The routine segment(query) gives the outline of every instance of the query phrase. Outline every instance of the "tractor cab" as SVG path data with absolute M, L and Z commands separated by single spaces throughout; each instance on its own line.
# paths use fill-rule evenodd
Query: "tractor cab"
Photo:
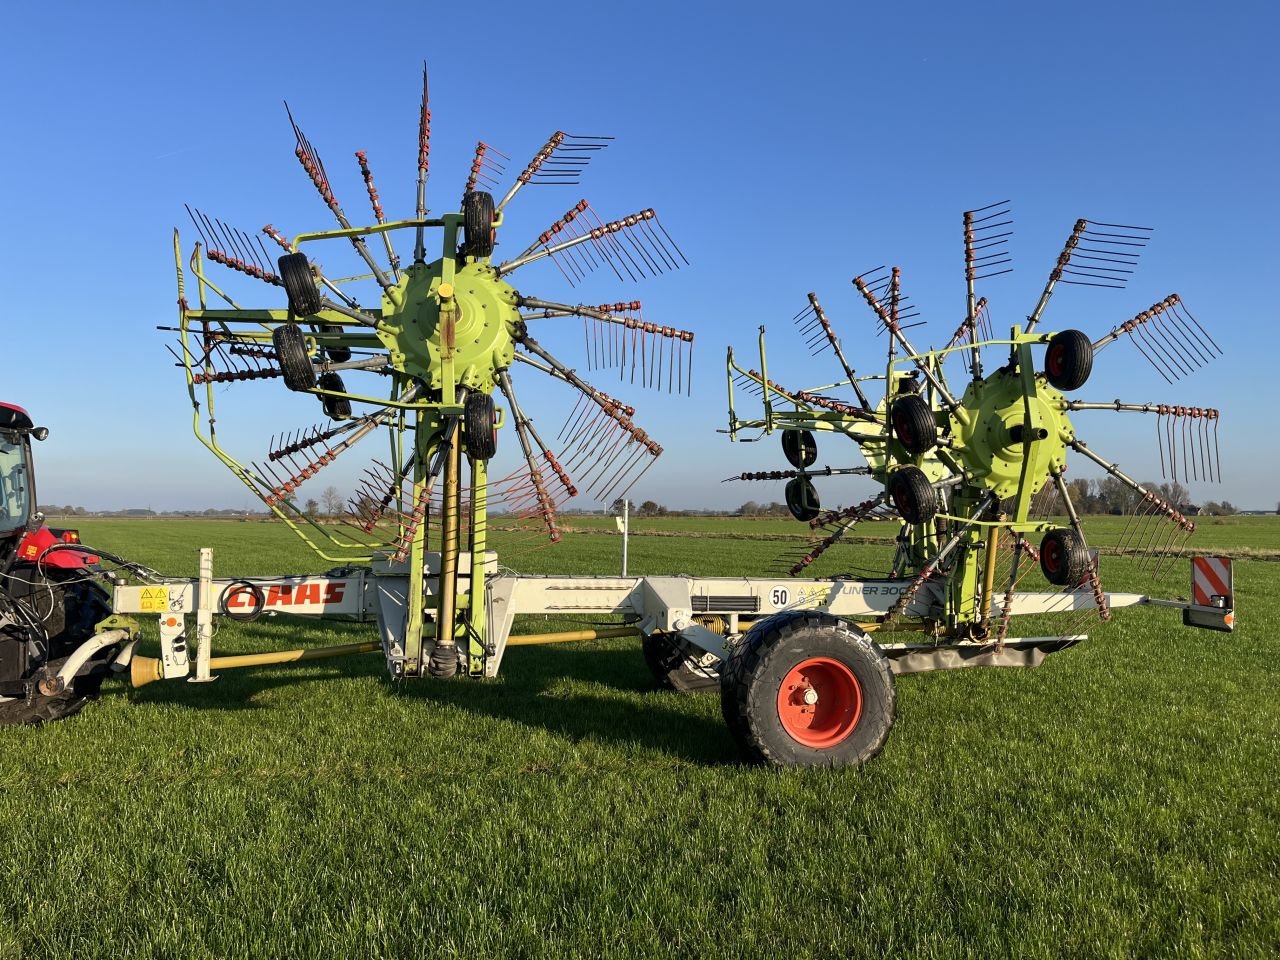
M 28 412 L 16 405 L 0 403 L 0 573 L 6 573 L 14 563 L 30 563 L 38 560 L 43 566 L 67 569 L 80 569 L 97 562 L 97 558 L 80 551 L 47 552 L 55 543 L 79 543 L 79 531 L 44 527 L 37 505 L 30 439 L 44 440 L 48 435 L 47 428 L 35 426 Z
M 30 437 L 34 435 L 41 440 L 48 432 L 43 428 L 36 428 L 28 413 L 22 408 L 0 402 L 0 538 L 7 539 L 26 530 L 35 513 L 36 503 L 30 444 Z

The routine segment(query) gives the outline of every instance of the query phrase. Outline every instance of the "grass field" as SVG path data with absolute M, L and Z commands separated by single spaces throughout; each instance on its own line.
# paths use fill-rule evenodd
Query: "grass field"
M 636 641 L 512 649 L 498 681 L 388 684 L 377 656 L 300 668 L 230 672 L 213 684 L 158 683 L 131 694 L 118 682 L 79 717 L 41 729 L 0 729 L 0 823 L 9 842 L 0 867 L 0 957 L 492 957 L 557 956 L 768 957 L 1273 957 L 1280 951 L 1280 710 L 1276 700 L 1280 565 L 1254 558 L 1236 564 L 1238 630 L 1231 636 L 1181 628 L 1176 613 L 1131 610 L 1037 671 L 965 671 L 901 678 L 897 724 L 884 754 L 862 771 L 780 773 L 739 766 L 715 697 L 652 692 Z M 181 576 L 194 573 L 196 547 L 213 545 L 218 573 L 263 574 L 325 569 L 276 524 L 181 521 L 82 521 L 84 540 Z M 632 572 L 760 573 L 774 557 L 793 525 L 762 521 L 640 521 L 630 549 Z M 368 637 L 368 627 L 288 623 L 221 624 L 214 647 L 226 653 Z M 532 572 L 615 571 L 619 539 L 582 531 L 552 550 L 523 550 L 514 566 Z M 1280 521 L 1263 518 L 1204 524 L 1198 546 L 1280 556 Z M 1111 589 L 1141 589 L 1131 558 L 1107 557 L 1103 578 Z M 851 562 L 884 562 L 882 545 L 848 547 Z

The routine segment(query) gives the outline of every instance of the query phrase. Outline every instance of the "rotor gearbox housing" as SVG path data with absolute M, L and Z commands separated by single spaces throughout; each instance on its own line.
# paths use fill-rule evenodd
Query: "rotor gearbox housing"
M 961 401 L 968 420 L 950 415 L 950 432 L 954 440 L 953 451 L 961 460 L 972 482 L 993 492 L 1002 499 L 1017 495 L 1025 475 L 1026 495 L 1033 495 L 1045 485 L 1051 472 L 1060 472 L 1065 469 L 1067 444 L 1074 439 L 1074 430 L 1064 410 L 1065 398 L 1039 375 L 1034 377 L 1034 392 L 1024 397 L 1022 378 L 1018 373 L 1000 369 L 982 380 L 970 383 Z
M 383 294 L 382 327 L 377 333 L 390 352 L 393 368 L 402 373 L 420 378 L 433 390 L 442 389 L 445 357 L 451 352 L 456 383 L 489 394 L 496 386 L 498 373 L 510 367 L 514 357 L 514 339 L 519 318 L 516 289 L 501 280 L 491 265 L 473 259 L 454 271 L 451 281 L 445 277 L 442 259 L 430 264 L 416 264 L 406 271 L 399 284 L 399 306 L 390 295 Z M 452 312 L 452 331 L 448 321 Z

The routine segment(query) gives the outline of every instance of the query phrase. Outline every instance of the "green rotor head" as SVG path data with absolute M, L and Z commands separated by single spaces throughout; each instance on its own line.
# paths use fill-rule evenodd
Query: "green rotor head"
M 964 465 L 971 483 L 993 492 L 1002 499 L 1017 495 L 1021 488 L 1026 496 L 1032 496 L 1044 486 L 1052 470 L 1060 473 L 1066 466 L 1066 444 L 1074 438 L 1074 430 L 1063 409 L 1065 398 L 1039 375 L 1029 376 L 1031 390 L 1025 390 L 1024 378 L 1020 373 L 1001 368 L 979 381 L 971 381 L 960 402 L 967 415 L 967 421 L 952 414 L 949 418 L 953 452 Z
M 455 379 L 459 385 L 489 394 L 496 386 L 497 374 L 511 365 L 514 355 L 514 338 L 519 318 L 516 289 L 501 280 L 489 262 L 472 260 L 452 271 L 452 281 L 446 280 L 443 259 L 429 264 L 415 264 L 406 270 L 399 284 L 399 307 L 390 296 L 384 293 L 382 315 L 384 326 L 377 333 L 390 352 L 394 369 L 422 379 L 433 391 L 442 387 L 443 358 L 451 351 Z

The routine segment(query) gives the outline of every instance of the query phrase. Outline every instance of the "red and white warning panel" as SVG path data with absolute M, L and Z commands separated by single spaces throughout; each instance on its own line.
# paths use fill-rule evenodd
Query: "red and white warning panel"
M 1195 557 L 1192 561 L 1192 584 L 1193 602 L 1198 605 L 1212 606 L 1215 598 L 1226 598 L 1225 606 L 1231 606 L 1232 584 L 1232 567 L 1230 557 Z M 1217 605 L 1223 605 L 1220 599 Z
M 1234 626 L 1234 603 L 1232 561 L 1228 556 L 1193 557 L 1191 565 L 1191 579 L 1192 605 L 1183 612 L 1183 621 L 1185 625 L 1231 632 Z

